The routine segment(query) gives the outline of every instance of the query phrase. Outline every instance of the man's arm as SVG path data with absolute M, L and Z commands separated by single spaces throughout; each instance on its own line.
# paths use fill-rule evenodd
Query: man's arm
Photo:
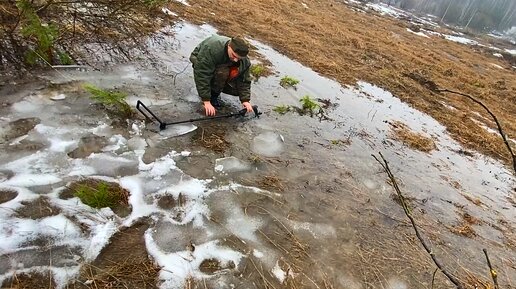
M 198 94 L 203 101 L 210 101 L 211 95 L 211 80 L 213 76 L 215 69 L 215 65 L 214 60 L 211 54 L 209 47 L 202 47 L 196 57 L 194 64 L 194 78 Z

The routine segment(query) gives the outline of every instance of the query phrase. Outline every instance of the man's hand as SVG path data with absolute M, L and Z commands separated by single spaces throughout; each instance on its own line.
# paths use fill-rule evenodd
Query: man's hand
M 216 112 L 216 110 L 213 105 L 212 105 L 210 101 L 204 101 L 203 104 L 204 104 L 205 112 L 207 116 L 215 116 Z M 252 110 L 252 107 L 251 108 Z
M 251 104 L 248 102 L 243 102 L 242 104 L 247 110 L 247 112 L 253 112 L 253 108 Z

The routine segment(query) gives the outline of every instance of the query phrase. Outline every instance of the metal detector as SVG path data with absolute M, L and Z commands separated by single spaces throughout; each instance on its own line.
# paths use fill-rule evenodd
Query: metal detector
M 172 122 L 164 122 L 159 118 L 147 107 L 138 99 L 136 107 L 138 111 L 143 114 L 146 119 L 152 122 L 158 121 L 160 131 L 165 129 L 167 126 L 171 125 L 180 124 L 199 121 L 204 121 L 216 119 L 233 117 L 240 116 L 245 116 L 247 110 L 245 109 L 240 110 L 239 112 L 222 115 L 210 117 L 199 118 L 180 121 Z M 252 106 L 254 114 L 257 119 L 262 113 L 258 111 L 258 106 L 254 105 Z

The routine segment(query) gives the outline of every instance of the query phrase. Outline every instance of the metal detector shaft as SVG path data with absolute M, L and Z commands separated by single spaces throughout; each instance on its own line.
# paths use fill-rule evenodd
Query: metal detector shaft
M 172 122 L 167 123 L 162 121 L 148 108 L 139 100 L 137 102 L 136 108 L 144 115 L 146 119 L 153 122 L 154 120 L 158 122 L 160 130 L 164 130 L 168 125 L 172 125 L 192 122 L 201 121 L 211 120 L 215 119 L 226 118 L 237 116 L 244 116 L 247 111 L 245 108 L 236 113 L 231 113 L 229 114 L 210 117 L 206 117 L 186 120 L 182 121 Z M 254 104 L 253 109 L 255 117 L 259 117 L 262 113 L 258 111 L 258 107 Z M 151 115 L 154 119 L 150 118 Z
M 207 117 L 192 119 L 181 121 L 165 123 L 165 125 L 172 125 L 186 123 L 200 121 L 215 120 L 213 119 L 227 118 L 237 116 L 244 116 L 247 111 L 248 110 L 244 109 L 236 113 L 234 113 L 223 115 L 215 116 L 211 117 Z

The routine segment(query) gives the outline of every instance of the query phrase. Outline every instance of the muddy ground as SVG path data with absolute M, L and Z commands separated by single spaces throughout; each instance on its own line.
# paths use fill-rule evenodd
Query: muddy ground
M 208 240 L 216 239 L 224 246 L 246 256 L 239 264 L 207 258 L 198 266 L 203 278 L 187 278 L 183 288 L 344 288 L 357 289 L 452 288 L 452 284 L 439 272 L 434 276 L 435 266 L 417 239 L 384 172 L 371 155 L 381 150 L 389 161 L 424 237 L 449 272 L 453 274 L 468 288 L 493 288 L 482 249 L 487 248 L 499 275 L 500 287 L 506 289 L 516 286 L 516 225 L 514 180 L 511 172 L 495 159 L 509 163 L 502 143 L 469 117 L 477 119 L 492 127 L 483 112 L 465 100 L 431 92 L 404 74 L 417 73 L 441 86 L 477 95 L 501 118 L 509 136 L 514 136 L 514 71 L 490 68 L 489 63 L 507 64 L 464 46 L 433 37 L 431 41 L 406 32 L 407 23 L 354 11 L 339 1 L 304 1 L 308 8 L 295 1 L 261 1 L 242 4 L 232 1 L 192 1 L 190 6 L 173 2 L 169 8 L 188 21 L 210 23 L 222 31 L 240 33 L 253 38 L 257 50 L 253 60 L 266 59 L 276 74 L 253 83 L 253 100 L 265 113 L 260 119 L 234 120 L 200 123 L 197 131 L 178 137 L 161 140 L 149 128 L 141 135 L 148 145 L 142 158 L 145 163 L 156 162 L 173 150 L 193 153 L 174 158 L 182 177 L 211 180 L 210 187 L 220 189 L 203 200 L 210 210 L 201 229 L 191 223 L 176 225 L 184 216 L 189 199 L 159 196 L 154 188 L 146 188 L 161 209 L 173 213 L 172 220 L 144 218 L 117 233 L 93 262 L 82 264 L 81 275 L 66 287 L 73 288 L 156 288 L 160 268 L 145 251 L 145 232 L 151 232 L 158 245 L 167 252 L 187 251 L 192 253 Z M 201 116 L 187 57 L 194 45 L 215 30 L 210 27 L 195 27 L 176 18 L 177 26 L 158 33 L 158 41 L 149 43 L 162 66 L 143 61 L 86 72 L 77 71 L 43 74 L 43 81 L 23 86 L 4 86 L 2 92 L 6 97 L 2 112 L 9 120 L 8 141 L 2 143 L 1 163 L 6 164 L 50 147 L 48 139 L 36 141 L 23 137 L 39 124 L 95 128 L 99 118 L 109 123 L 113 129 L 101 138 L 85 134 L 73 136 L 78 143 L 60 156 L 87 160 L 92 152 L 101 153 L 108 138 L 118 133 L 130 139 L 132 125 L 140 120 L 132 120 L 127 124 L 111 120 L 95 106 L 88 106 L 87 95 L 79 88 L 83 82 L 92 82 L 101 87 L 121 89 L 130 93 L 129 103 L 141 99 L 153 105 L 155 111 L 169 119 Z M 279 104 L 299 105 L 298 99 L 307 94 L 328 100 L 327 121 L 291 113 L 280 115 L 271 110 Z M 18 216 L 39 219 L 62 213 L 42 197 L 17 210 Z M 53 286 L 52 276 L 15 276 L 2 284 L 9 288 L 48 288 Z M 113 177 L 115 181 L 138 172 L 133 164 L 111 162 L 113 171 L 91 161 L 97 175 Z M 216 168 L 223 157 L 234 157 L 246 164 L 224 175 Z M 295 76 L 302 81 L 296 90 L 280 87 L 279 78 L 284 75 Z M 418 142 L 432 143 L 423 150 L 414 149 L 402 141 L 406 135 Z M 51 194 L 63 183 L 29 188 L 39 194 Z M 220 113 L 240 108 L 233 98 L 222 96 L 227 105 Z M 65 102 L 48 102 L 47 98 L 60 93 L 67 95 Z M 39 249 L 28 248 L 44 256 L 53 245 L 44 243 Z M 260 194 L 246 187 L 225 189 L 231 183 L 261 188 Z M 135 148 L 124 148 L 110 153 L 123 158 Z M 353 84 L 358 79 L 384 87 L 387 91 L 363 82 L 345 88 L 339 84 Z M 2 203 L 13 199 L 13 191 L 2 191 Z M 1 181 L 13 179 L 13 171 L 2 171 Z M 288 59 L 280 53 L 311 67 L 314 71 Z M 173 175 L 166 182 L 177 184 L 177 176 Z M 256 145 L 265 138 L 267 149 Z M 504 86 L 493 86 L 500 79 L 504 80 Z M 399 101 L 397 97 L 419 110 L 413 109 Z M 324 79 L 321 75 L 332 77 L 339 82 Z M 335 45 L 324 45 L 329 38 Z M 149 186 L 160 183 L 150 180 Z

